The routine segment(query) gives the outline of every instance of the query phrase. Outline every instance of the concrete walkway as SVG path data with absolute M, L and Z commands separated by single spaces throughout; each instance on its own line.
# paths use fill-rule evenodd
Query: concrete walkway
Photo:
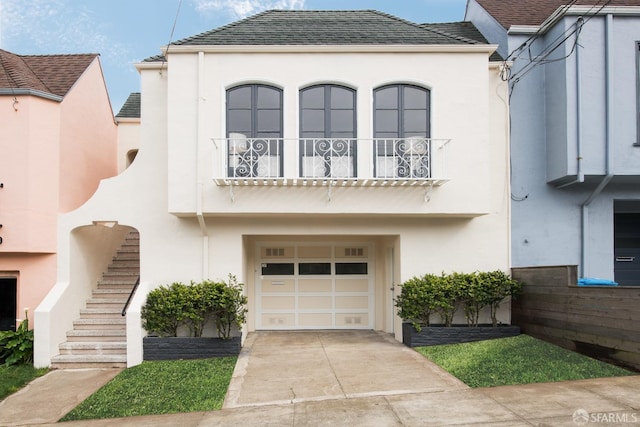
M 0 426 L 34 425 L 55 427 L 68 426 L 179 426 L 189 427 L 212 426 L 437 426 L 461 425 L 474 426 L 572 426 L 590 424 L 629 426 L 640 426 L 640 376 L 476 389 L 470 389 L 412 350 L 397 343 L 387 335 L 370 332 L 263 332 L 250 335 L 239 359 L 223 410 L 219 411 L 72 422 L 56 425 L 56 420 L 116 374 L 117 370 L 72 370 L 51 372 L 0 403 Z
M 262 332 L 251 334 L 245 342 L 223 408 L 305 402 L 311 401 L 468 389 L 466 385 L 414 351 L 393 339 L 390 335 L 371 331 L 289 331 L 285 332 Z

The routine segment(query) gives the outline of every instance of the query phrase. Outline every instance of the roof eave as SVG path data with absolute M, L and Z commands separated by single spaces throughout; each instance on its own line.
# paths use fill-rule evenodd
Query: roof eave
M 483 44 L 396 44 L 382 45 L 378 44 L 372 45 L 352 44 L 350 45 L 183 45 L 177 46 L 171 45 L 168 50 L 166 46 L 162 48 L 163 54 L 196 53 L 200 52 L 209 53 L 390 53 L 438 53 L 447 52 L 451 53 L 470 52 L 485 52 L 492 53 L 497 49 L 497 45 Z M 135 64 L 138 69 L 144 68 L 147 63 Z
M 137 124 L 141 123 L 141 118 L 139 117 L 120 117 L 116 116 L 116 122 L 119 123 L 132 123 Z
M 57 102 L 63 101 L 64 97 L 50 93 L 38 90 L 33 89 L 15 88 L 16 89 L 8 88 L 0 88 L 0 96 L 34 96 Z
M 562 5 L 540 25 L 512 25 L 508 30 L 508 34 L 512 34 L 531 35 L 539 32 L 544 33 L 552 27 L 565 16 L 583 16 L 594 12 L 594 6 L 573 6 L 567 9 Z M 606 6 L 600 10 L 597 10 L 599 15 L 606 15 L 610 14 L 620 16 L 640 16 L 640 7 L 636 6 Z

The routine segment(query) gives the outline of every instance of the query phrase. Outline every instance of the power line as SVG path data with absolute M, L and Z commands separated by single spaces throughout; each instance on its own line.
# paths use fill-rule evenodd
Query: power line
M 529 51 L 528 57 L 529 61 L 524 67 L 513 74 L 509 74 L 505 80 L 511 81 L 511 86 L 512 90 L 519 81 L 539 65 L 543 65 L 564 60 L 571 56 L 579 46 L 579 36 L 583 26 L 595 16 L 599 14 L 612 0 L 606 0 L 600 5 L 600 0 L 587 11 L 587 13 L 545 47 L 535 58 L 531 52 L 532 45 L 541 35 L 541 28 L 531 37 L 516 49 L 509 55 L 507 60 L 516 60 L 521 59 L 520 54 L 526 47 Z M 575 34 L 575 39 L 574 44 L 568 54 L 560 58 L 548 59 L 550 55 L 563 45 Z M 564 17 L 570 7 L 564 7 L 560 17 Z M 571 4 L 572 6 L 579 0 L 573 0 Z
M 160 69 L 160 73 L 162 73 L 163 68 L 165 63 L 166 63 L 168 53 L 172 42 L 180 11 L 181 10 L 182 0 L 179 0 L 179 1 L 176 13 L 170 34 L 169 40 L 167 44 L 167 48 L 165 54 L 163 57 Z

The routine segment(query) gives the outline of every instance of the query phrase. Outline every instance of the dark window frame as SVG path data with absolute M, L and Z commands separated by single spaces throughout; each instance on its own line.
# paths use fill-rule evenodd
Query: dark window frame
M 304 176 L 303 165 L 303 158 L 307 151 L 305 144 L 305 139 L 350 140 L 349 149 L 352 154 L 351 159 L 352 165 L 353 177 L 357 177 L 357 145 L 355 141 L 357 137 L 357 90 L 347 86 L 327 83 L 328 84 L 317 84 L 300 89 L 299 94 L 299 134 L 300 138 L 299 175 Z M 304 127 L 304 114 L 305 110 L 322 110 L 324 114 L 323 136 L 306 136 L 305 133 L 315 133 L 312 131 L 306 131 Z M 351 121 L 353 125 L 350 136 L 333 136 L 332 133 L 337 133 L 332 128 L 332 120 L 331 113 L 337 111 L 351 111 Z M 334 88 L 344 90 L 351 94 L 352 100 L 352 108 L 334 108 L 332 105 L 332 94 L 330 90 Z M 311 90 L 318 89 L 323 88 L 323 109 L 317 108 L 305 107 L 304 100 L 304 92 Z M 327 168 L 325 175 L 330 177 L 331 171 Z
M 227 88 L 225 95 L 225 117 L 226 137 L 230 138 L 231 133 L 242 133 L 249 139 L 263 140 L 265 142 L 259 145 L 265 147 L 269 146 L 269 151 L 275 143 L 277 155 L 272 157 L 278 157 L 278 161 L 279 177 L 284 176 L 283 140 L 284 132 L 284 96 L 283 89 L 271 85 L 254 83 L 256 84 L 243 84 Z M 279 130 L 272 132 L 260 132 L 259 113 L 263 111 L 277 111 L 279 115 L 279 119 L 277 123 Z M 274 108 L 262 108 L 258 106 L 259 101 L 258 96 L 259 89 L 266 89 L 274 91 L 278 95 L 279 99 L 278 106 Z M 231 126 L 231 116 L 233 111 L 250 111 L 250 129 L 233 129 Z M 250 104 L 249 108 L 231 108 L 233 92 L 250 87 Z M 229 143 L 227 143 L 227 176 L 234 176 L 230 162 L 231 151 Z M 253 177 L 258 176 L 254 172 L 250 172 L 248 177 Z M 266 136 L 261 135 L 261 133 L 277 134 L 276 136 L 272 135 Z

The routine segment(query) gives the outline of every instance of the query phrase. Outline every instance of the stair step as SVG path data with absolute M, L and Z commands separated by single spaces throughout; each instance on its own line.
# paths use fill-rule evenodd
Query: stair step
M 115 330 L 126 329 L 126 319 L 120 315 L 119 318 L 95 319 L 78 319 L 73 322 L 74 330 Z
M 99 284 L 97 289 L 103 290 L 108 289 L 112 289 L 114 290 L 119 289 L 123 289 L 130 293 L 133 288 L 134 284 L 128 283 L 107 283 L 105 284 Z
M 131 288 L 127 290 L 123 288 L 104 288 L 102 287 L 94 290 L 93 289 L 92 296 L 93 299 L 101 299 L 105 298 L 110 299 L 116 299 L 123 298 L 126 300 L 131 292 Z
M 126 342 L 102 342 L 99 341 L 95 342 L 67 342 L 60 344 L 59 348 L 60 352 L 60 355 L 106 355 L 104 354 L 113 355 L 126 355 Z
M 121 311 L 126 302 L 126 298 L 117 299 L 117 298 L 93 298 L 86 301 L 86 309 L 107 308 L 120 308 Z
M 118 250 L 116 255 L 114 258 L 114 262 L 116 259 L 120 261 L 133 260 L 139 260 L 140 257 L 139 252 L 134 252 L 124 251 Z
M 115 258 L 120 258 L 120 256 L 125 255 L 134 255 L 139 258 L 139 247 L 136 245 L 123 245 L 117 250 Z
M 102 279 L 122 279 L 120 278 L 129 279 L 137 280 L 139 275 L 138 271 L 132 268 L 130 271 L 124 270 L 109 270 L 105 271 L 102 275 Z
M 101 367 L 102 368 L 111 367 L 126 368 L 126 355 L 57 355 L 52 358 L 52 368 L 72 369 Z
M 67 331 L 67 342 L 84 342 L 109 341 L 114 342 L 126 340 L 126 329 L 119 330 L 107 329 L 102 330 L 90 329 L 85 330 L 75 330 Z
M 130 287 L 134 287 L 133 286 L 137 280 L 137 276 L 136 278 L 126 279 L 122 278 L 118 278 L 100 279 L 97 283 L 99 288 L 112 285 L 129 285 Z
M 109 318 L 122 317 L 121 314 L 122 308 L 88 308 L 80 310 L 80 319 L 96 319 Z

